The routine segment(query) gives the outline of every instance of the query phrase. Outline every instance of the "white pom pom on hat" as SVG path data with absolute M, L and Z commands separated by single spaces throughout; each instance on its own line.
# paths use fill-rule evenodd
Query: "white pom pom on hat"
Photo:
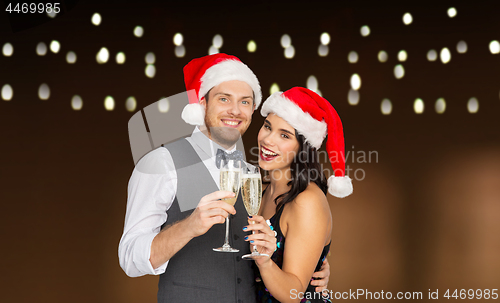
M 295 87 L 284 92 L 277 92 L 271 95 L 263 104 L 261 111 L 262 116 L 266 117 L 269 113 L 273 113 L 285 120 L 301 134 L 305 137 L 305 141 L 309 143 L 313 148 L 319 149 L 324 139 L 328 134 L 326 149 L 335 175 L 328 177 L 328 192 L 332 195 L 341 198 L 349 196 L 353 191 L 352 181 L 345 173 L 344 139 L 342 123 L 337 113 L 333 107 L 328 101 L 309 89 L 301 87 Z
M 205 112 L 199 101 L 214 87 L 226 81 L 237 80 L 247 83 L 253 90 L 255 97 L 255 108 L 258 108 L 262 99 L 261 87 L 255 74 L 243 63 L 237 57 L 222 53 L 218 53 L 191 60 L 183 69 L 186 88 L 188 92 L 193 90 L 196 94 L 189 94 L 189 104 L 184 108 L 181 116 L 184 121 L 192 125 L 204 125 Z

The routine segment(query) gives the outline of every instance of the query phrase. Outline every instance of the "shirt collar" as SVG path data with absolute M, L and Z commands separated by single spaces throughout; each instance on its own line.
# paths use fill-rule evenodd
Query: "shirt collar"
M 233 153 L 236 149 L 236 145 L 235 145 L 230 149 L 228 150 L 224 148 L 212 140 L 203 132 L 199 129 L 199 126 L 196 126 L 193 132 L 191 137 L 194 143 L 198 145 L 202 151 L 212 158 L 213 156 L 215 159 L 218 148 L 219 149 L 223 149 L 222 150 L 228 153 Z

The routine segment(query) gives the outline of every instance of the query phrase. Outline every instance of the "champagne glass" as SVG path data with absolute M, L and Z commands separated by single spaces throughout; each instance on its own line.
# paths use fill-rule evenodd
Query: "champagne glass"
M 247 164 L 248 166 L 242 169 L 241 180 L 242 178 L 241 184 L 242 182 L 241 192 L 244 205 L 250 217 L 258 215 L 261 203 L 262 195 L 262 183 L 260 171 L 258 167 Z M 243 259 L 249 260 L 264 256 L 268 256 L 270 255 L 258 253 L 256 245 L 253 245 L 253 250 L 251 254 L 247 254 L 242 256 Z M 255 224 L 252 220 L 250 224 Z M 256 233 L 252 230 L 252 234 Z
M 224 191 L 231 191 L 235 193 L 235 197 L 231 198 L 223 199 L 223 201 L 229 204 L 234 206 L 238 196 L 240 185 L 241 162 L 239 161 L 229 160 L 227 163 L 221 162 L 220 171 L 220 189 Z M 229 213 L 226 219 L 226 229 L 225 240 L 223 246 L 218 248 L 213 248 L 214 251 L 223 252 L 239 252 L 239 250 L 231 247 L 229 243 L 229 218 L 230 214 Z

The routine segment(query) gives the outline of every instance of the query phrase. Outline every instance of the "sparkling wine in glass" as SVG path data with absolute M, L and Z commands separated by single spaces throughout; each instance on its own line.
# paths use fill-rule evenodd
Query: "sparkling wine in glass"
M 235 193 L 235 197 L 231 198 L 223 199 L 223 201 L 231 205 L 234 205 L 237 199 L 239 191 L 240 185 L 241 162 L 239 161 L 230 160 L 226 163 L 222 162 L 220 168 L 220 189 L 224 191 L 230 191 Z M 218 248 L 213 248 L 214 251 L 223 252 L 239 252 L 239 250 L 231 247 L 229 243 L 229 213 L 226 219 L 226 229 L 225 240 L 223 246 Z
M 262 184 L 260 172 L 260 168 L 247 164 L 247 167 L 242 169 L 241 180 L 242 185 L 241 188 L 241 192 L 244 205 L 247 211 L 250 216 L 254 216 L 258 215 L 261 203 L 262 195 Z M 254 245 L 253 250 L 251 254 L 243 255 L 242 258 L 249 260 L 264 256 L 270 256 L 266 254 L 262 254 L 257 251 L 256 245 Z M 251 224 L 255 223 L 252 220 Z M 251 233 L 255 233 L 254 231 Z

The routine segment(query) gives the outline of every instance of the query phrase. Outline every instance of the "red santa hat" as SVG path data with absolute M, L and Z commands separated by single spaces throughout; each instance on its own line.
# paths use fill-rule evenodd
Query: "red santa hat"
M 353 192 L 352 181 L 345 173 L 344 139 L 342 123 L 337 113 L 333 107 L 328 101 L 309 89 L 299 87 L 295 87 L 287 91 L 274 93 L 264 102 L 260 112 L 265 118 L 268 114 L 273 113 L 285 120 L 300 133 L 311 146 L 317 149 L 321 147 L 324 138 L 328 135 L 326 145 L 326 149 L 335 175 L 328 177 L 328 192 L 334 196 L 341 198 L 348 196 Z
M 182 114 L 182 119 L 187 123 L 194 125 L 204 125 L 205 112 L 203 106 L 198 102 L 208 93 L 210 89 L 226 81 L 237 80 L 247 83 L 252 89 L 254 93 L 255 108 L 259 107 L 262 97 L 260 85 L 258 79 L 248 66 L 241 62 L 237 57 L 222 53 L 218 53 L 191 60 L 184 68 L 184 78 L 187 91 L 194 90 L 195 94 L 188 92 L 189 100 L 189 104 L 184 107 Z

